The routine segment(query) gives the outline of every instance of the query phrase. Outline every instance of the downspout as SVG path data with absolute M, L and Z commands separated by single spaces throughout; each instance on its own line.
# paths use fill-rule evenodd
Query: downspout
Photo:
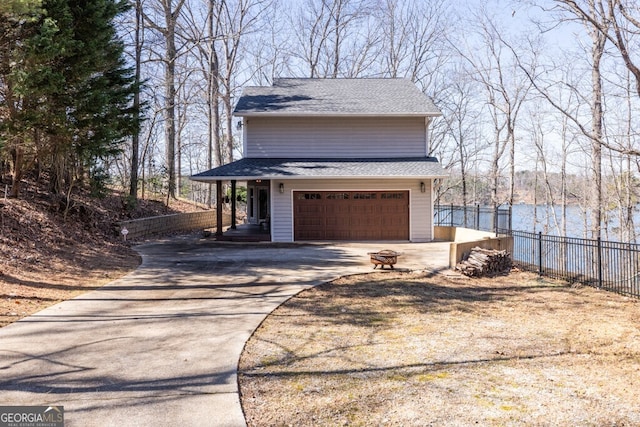
M 430 203 L 431 207 L 429 217 L 430 215 L 431 229 L 431 240 L 434 241 L 435 230 L 433 217 L 434 213 L 434 194 L 435 180 L 431 178 L 430 183 L 430 192 L 431 194 L 430 199 L 431 199 Z M 425 157 L 429 157 L 430 151 L 429 126 L 431 120 L 429 116 L 425 116 Z
M 439 189 L 442 184 L 442 178 L 431 178 L 431 212 L 430 216 L 431 226 L 431 241 L 435 240 L 435 234 L 434 205 L 435 195 L 439 190 Z

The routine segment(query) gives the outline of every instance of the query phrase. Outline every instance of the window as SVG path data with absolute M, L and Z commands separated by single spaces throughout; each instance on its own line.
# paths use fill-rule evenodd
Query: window
M 354 193 L 353 198 L 355 199 L 366 200 L 375 199 L 377 198 L 377 194 L 375 193 Z
M 300 200 L 318 200 L 322 199 L 322 197 L 320 193 L 298 193 L 297 195 L 297 199 Z
M 347 193 L 329 193 L 326 198 L 328 199 L 335 200 L 345 200 L 349 199 L 349 194 Z
M 381 195 L 381 199 L 404 199 L 404 193 L 382 193 Z

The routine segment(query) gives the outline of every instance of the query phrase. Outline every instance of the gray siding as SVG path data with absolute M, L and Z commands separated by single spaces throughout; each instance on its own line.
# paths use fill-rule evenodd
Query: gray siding
M 329 118 L 325 117 L 288 118 L 284 117 L 245 117 L 245 157 L 253 158 L 258 157 L 289 158 L 304 157 L 337 158 L 407 157 L 426 156 L 426 133 L 424 117 Z
M 420 189 L 420 180 L 325 180 L 321 181 L 311 180 L 298 180 L 272 181 L 271 225 L 272 241 L 277 242 L 293 242 L 293 191 L 318 190 L 328 191 L 347 190 L 351 191 L 364 190 L 409 190 L 410 194 L 410 241 L 415 242 L 427 242 L 433 239 L 432 183 L 432 181 L 427 179 L 423 180 L 426 186 L 426 190 L 423 194 Z M 284 183 L 285 193 L 279 193 L 278 188 L 280 181 Z

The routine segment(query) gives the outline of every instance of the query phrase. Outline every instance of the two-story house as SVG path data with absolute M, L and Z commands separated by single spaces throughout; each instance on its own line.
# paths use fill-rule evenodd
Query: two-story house
M 383 241 L 387 240 L 421 242 L 433 239 L 433 201 L 434 181 L 448 175 L 436 158 L 430 157 L 429 128 L 431 120 L 442 113 L 411 81 L 403 79 L 288 79 L 277 79 L 271 87 L 247 87 L 235 107 L 235 116 L 242 118 L 244 159 L 192 176 L 193 180 L 214 182 L 231 181 L 247 181 L 247 217 L 250 223 L 263 223 L 270 231 L 271 241 L 282 242 L 317 240 Z

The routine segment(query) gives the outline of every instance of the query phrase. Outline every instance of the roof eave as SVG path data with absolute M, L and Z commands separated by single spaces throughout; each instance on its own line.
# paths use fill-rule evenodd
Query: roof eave
M 342 175 L 330 176 L 288 176 L 272 175 L 250 176 L 190 176 L 189 179 L 193 181 L 202 182 L 229 181 L 274 180 L 286 181 L 287 180 L 336 180 L 340 179 L 367 180 L 376 179 L 395 180 L 418 179 L 437 179 L 450 177 L 448 174 L 433 174 L 431 175 L 415 175 L 393 176 L 382 176 L 378 175 L 364 176 L 346 176 Z
M 289 112 L 291 113 L 275 112 L 234 112 L 233 115 L 237 117 L 262 117 L 266 116 L 271 117 L 437 117 L 442 116 L 442 112 L 420 113 L 297 113 Z

